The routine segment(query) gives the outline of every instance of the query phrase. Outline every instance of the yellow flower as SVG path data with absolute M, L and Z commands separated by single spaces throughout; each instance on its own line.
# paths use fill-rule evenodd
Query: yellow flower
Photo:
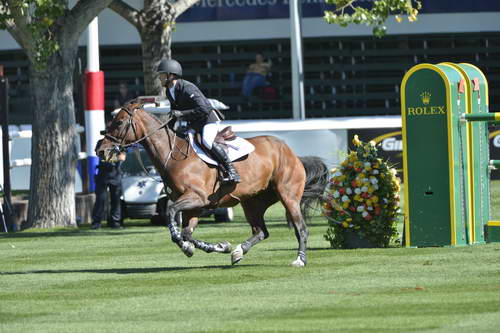
M 345 210 L 346 209 L 349 207 L 349 201 L 347 201 L 343 203 L 342 206 Z
M 401 23 L 402 22 L 402 18 L 398 15 L 397 16 L 396 14 L 395 19 L 398 23 Z
M 352 141 L 352 143 L 356 146 L 357 146 L 361 145 L 361 141 L 359 140 L 358 135 L 354 135 L 354 137 Z
M 379 200 L 378 196 L 372 196 L 371 200 L 375 203 L 377 203 Z
M 348 223 L 344 221 L 343 223 L 342 221 L 342 225 L 344 228 L 348 228 L 349 226 L 349 224 Z
M 347 218 L 346 220 L 347 222 L 351 222 L 352 220 L 352 218 Z

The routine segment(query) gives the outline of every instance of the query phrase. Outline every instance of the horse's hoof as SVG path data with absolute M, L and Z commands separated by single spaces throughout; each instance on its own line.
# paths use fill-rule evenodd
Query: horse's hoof
M 188 257 L 192 257 L 194 253 L 195 248 L 193 244 L 189 242 L 185 241 L 183 241 L 180 247 L 183 253 Z
M 241 244 L 239 244 L 233 252 L 232 250 L 231 257 L 232 265 L 234 265 L 236 264 L 243 259 L 243 249 L 241 248 Z
M 293 261 L 291 265 L 295 267 L 305 267 L 306 265 L 304 261 L 299 257 L 294 261 Z
M 225 241 L 223 242 L 221 242 L 215 245 L 216 252 L 221 253 L 231 253 L 232 247 L 232 246 L 229 242 Z

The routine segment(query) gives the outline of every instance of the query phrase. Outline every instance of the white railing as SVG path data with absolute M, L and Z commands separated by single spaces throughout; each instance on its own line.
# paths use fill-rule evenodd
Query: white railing
M 9 125 L 9 139 L 10 137 L 9 148 L 10 154 L 11 184 L 13 189 L 29 189 L 30 168 L 32 164 L 32 159 L 30 158 L 31 150 L 31 140 L 32 134 L 31 125 Z M 3 184 L 3 170 L 2 147 L 0 144 L 0 184 Z M 81 160 L 87 158 L 87 153 L 83 152 L 79 152 L 78 159 Z M 84 127 L 77 124 L 76 129 L 77 134 L 84 132 Z M 81 187 L 81 181 L 77 171 L 76 174 L 77 188 Z M 77 136 L 78 146 L 80 146 L 79 142 L 80 140 L 79 136 Z

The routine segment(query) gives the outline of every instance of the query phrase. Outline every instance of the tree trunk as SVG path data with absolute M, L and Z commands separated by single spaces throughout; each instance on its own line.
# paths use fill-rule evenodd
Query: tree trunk
M 168 32 L 163 32 L 160 34 L 150 34 L 146 32 L 141 36 L 142 40 L 143 67 L 144 77 L 144 86 L 146 95 L 160 95 L 162 91 L 162 86 L 156 70 L 162 58 L 171 58 L 170 43 L 171 45 L 171 28 L 167 28 Z M 168 38 L 164 36 L 168 34 Z
M 58 52 L 51 57 L 45 70 L 37 71 L 31 66 L 30 80 L 31 96 L 34 113 L 33 120 L 32 155 L 32 161 L 30 187 L 30 200 L 28 216 L 28 227 L 47 228 L 58 226 L 76 226 L 75 207 L 75 174 L 78 150 L 76 138 L 76 130 L 73 95 L 73 84 L 72 77 L 76 52 L 76 44 L 73 49 L 64 53 Z
M 160 95 L 162 92 L 162 85 L 158 78 L 157 69 L 162 58 L 171 58 L 171 42 L 173 27 L 175 23 L 175 15 L 174 8 L 166 1 L 160 1 L 154 0 L 145 4 L 144 10 L 139 20 L 139 25 L 138 29 L 141 37 L 142 43 L 144 82 L 145 91 L 146 95 Z M 159 24 L 160 21 L 164 24 Z

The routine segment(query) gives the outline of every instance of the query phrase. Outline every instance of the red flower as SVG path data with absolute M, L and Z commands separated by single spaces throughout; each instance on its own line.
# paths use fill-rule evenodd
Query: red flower
M 372 216 L 369 214 L 365 216 L 364 219 L 369 221 L 370 220 L 372 219 Z
M 357 183 L 356 180 L 353 180 L 351 183 L 352 187 L 357 187 Z
M 357 211 L 355 210 L 357 209 L 353 206 L 350 206 L 349 209 L 353 212 Z
M 381 211 L 381 209 L 378 205 L 376 208 L 375 206 L 375 215 L 380 215 Z
M 343 188 L 341 188 L 338 190 L 340 194 L 343 194 L 341 195 L 345 194 L 345 188 L 341 187 Z

